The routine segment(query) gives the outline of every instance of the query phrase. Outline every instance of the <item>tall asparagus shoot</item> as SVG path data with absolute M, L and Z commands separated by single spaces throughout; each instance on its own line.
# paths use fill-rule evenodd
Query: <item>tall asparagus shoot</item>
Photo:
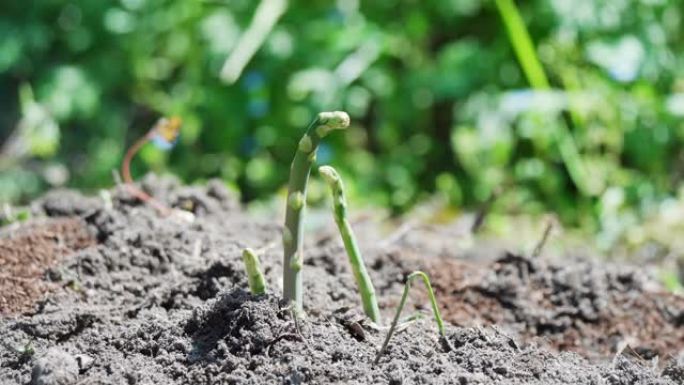
M 360 293 L 365 314 L 374 322 L 380 324 L 380 314 L 377 302 L 375 290 L 370 277 L 368 273 L 361 253 L 357 244 L 356 239 L 347 216 L 347 203 L 343 183 L 340 176 L 333 167 L 327 166 L 321 166 L 318 170 L 330 187 L 333 195 L 333 210 L 334 218 L 340 232 L 358 288 Z
M 252 294 L 256 295 L 260 295 L 265 293 L 266 286 L 264 277 L 262 273 L 259 259 L 255 251 L 250 248 L 245 248 L 242 255 L 245 268 L 247 274 L 249 287 Z
M 283 231 L 283 247 L 284 251 L 283 268 L 283 298 L 293 306 L 295 313 L 302 313 L 302 289 L 301 270 L 303 262 L 302 246 L 303 242 L 303 219 L 305 208 L 307 185 L 311 168 L 315 161 L 316 153 L 320 140 L 333 130 L 349 127 L 350 119 L 347 113 L 340 111 L 319 113 L 309 126 L 306 132 L 299 142 L 291 167 L 289 180 L 285 224 Z
M 386 338 L 379 352 L 378 352 L 374 361 L 374 366 L 378 363 L 380 358 L 387 348 L 389 342 L 395 330 L 402 310 L 407 299 L 409 288 L 411 287 L 411 283 L 415 278 L 420 277 L 423 281 L 427 289 L 437 327 L 441 338 L 446 338 L 445 329 L 434 294 L 429 278 L 423 271 L 415 271 L 407 277 L 403 293 L 400 302 Z

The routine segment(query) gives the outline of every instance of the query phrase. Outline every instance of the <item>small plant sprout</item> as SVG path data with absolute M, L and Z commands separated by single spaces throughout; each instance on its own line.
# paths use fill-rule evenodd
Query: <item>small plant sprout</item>
M 127 190 L 137 198 L 144 202 L 149 204 L 162 214 L 167 216 L 172 211 L 162 203 L 155 199 L 145 192 L 135 186 L 130 171 L 130 165 L 133 158 L 147 142 L 151 142 L 157 147 L 164 150 L 171 149 L 177 141 L 180 131 L 181 119 L 175 116 L 170 118 L 160 118 L 150 130 L 142 137 L 137 140 L 127 151 L 122 162 L 121 172 Z
M 407 277 L 402 296 L 398 307 L 387 335 L 380 350 L 377 354 L 373 364 L 376 365 L 386 350 L 390 340 L 397 326 L 400 315 L 408 296 L 408 292 L 412 281 L 419 276 L 423 281 L 427 289 L 437 327 L 439 332 L 440 338 L 446 340 L 445 328 L 439 310 L 429 278 L 423 271 L 415 271 Z
M 250 248 L 243 249 L 242 255 L 248 279 L 248 282 L 250 290 L 253 295 L 260 295 L 265 293 L 266 286 L 264 277 L 262 273 L 259 259 L 255 251 Z
M 540 256 L 543 249 L 546 244 L 549 237 L 553 229 L 553 221 L 550 219 L 548 219 L 542 236 L 536 245 L 531 255 L 531 258 L 534 259 L 538 258 Z
M 356 239 L 347 216 L 347 205 L 343 183 L 339 175 L 333 167 L 327 166 L 321 166 L 318 170 L 330 187 L 333 195 L 333 210 L 334 218 L 340 232 L 361 297 L 365 314 L 376 324 L 380 324 L 380 314 L 377 302 L 375 290 L 370 277 L 368 273 L 361 253 L 357 244 Z
M 13 223 L 18 222 L 22 222 L 27 220 L 31 218 L 31 211 L 27 208 L 14 208 L 7 203 L 4 203 L 2 207 L 0 214 L 0 226 L 2 226 Z
M 342 111 L 320 112 L 309 126 L 306 132 L 299 142 L 294 158 L 291 165 L 287 199 L 285 225 L 282 233 L 284 254 L 283 265 L 283 299 L 293 306 L 295 313 L 302 313 L 302 289 L 301 270 L 303 262 L 303 221 L 308 181 L 312 165 L 314 164 L 318 146 L 322 138 L 334 130 L 348 128 L 350 121 L 348 114 Z
M 28 358 L 34 355 L 35 353 L 35 349 L 33 345 L 33 341 L 31 340 L 27 340 L 23 345 L 16 347 L 12 347 L 12 351 L 13 350 L 23 358 Z

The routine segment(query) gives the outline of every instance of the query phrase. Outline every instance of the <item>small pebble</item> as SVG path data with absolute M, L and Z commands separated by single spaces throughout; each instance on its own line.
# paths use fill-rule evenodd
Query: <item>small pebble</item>
M 82 373 L 86 371 L 92 367 L 94 363 L 94 359 L 88 355 L 84 355 L 80 354 L 82 355 L 76 355 L 75 358 L 78 364 L 79 369 L 81 374 Z
M 75 383 L 78 377 L 79 371 L 79 365 L 76 359 L 68 353 L 58 348 L 50 348 L 46 353 L 36 360 L 32 370 L 31 381 L 31 385 L 66 385 Z

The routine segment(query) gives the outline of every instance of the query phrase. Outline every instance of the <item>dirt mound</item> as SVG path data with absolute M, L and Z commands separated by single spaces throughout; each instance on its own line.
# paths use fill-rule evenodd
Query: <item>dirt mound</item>
M 490 323 L 504 325 L 525 340 L 532 340 L 560 351 L 573 351 L 590 358 L 606 358 L 623 351 L 645 360 L 676 357 L 684 348 L 684 298 L 669 293 L 648 291 L 644 279 L 634 270 L 618 266 L 600 266 L 584 261 L 576 261 L 560 266 L 511 254 L 507 254 L 492 264 L 470 263 L 448 259 L 431 262 L 429 268 L 436 290 L 443 303 L 446 319 L 458 325 L 467 326 L 479 323 Z
M 479 283 L 490 291 L 464 290 L 462 298 L 450 292 L 444 278 L 433 270 L 440 292 L 440 303 L 448 310 L 463 308 L 448 313 L 453 321 L 490 317 L 499 327 L 446 327 L 452 350 L 448 351 L 438 341 L 435 325 L 427 316 L 396 335 L 379 364 L 373 368 L 372 362 L 385 334 L 359 314 L 359 300 L 341 247 L 335 242 L 313 242 L 307 250 L 305 281 L 307 318 L 296 321 L 278 301 L 281 269 L 278 224 L 251 219 L 237 208 L 237 200 L 216 181 L 203 188 L 180 186 L 174 181 L 147 179 L 147 189 L 168 205 L 191 211 L 197 216 L 194 222 L 159 217 L 154 211 L 120 191 L 114 191 L 111 202 L 86 201 L 71 193 L 58 193 L 34 205 L 50 216 L 80 216 L 99 243 L 95 246 L 73 251 L 59 262 L 58 286 L 31 314 L 0 317 L 0 384 L 48 384 L 78 378 L 78 384 L 261 384 L 266 383 L 429 384 L 674 384 L 681 381 L 682 365 L 673 361 L 663 370 L 655 369 L 641 359 L 621 355 L 612 360 L 587 360 L 574 353 L 554 352 L 525 341 L 527 328 L 518 325 L 553 325 L 544 330 L 571 330 L 575 318 L 601 320 L 600 305 L 613 297 L 597 298 L 581 287 L 596 287 L 609 294 L 618 282 L 625 293 L 637 293 L 638 279 L 603 282 L 606 272 L 596 265 L 579 272 L 581 285 L 563 289 L 571 281 L 551 268 L 528 266 L 528 282 L 543 292 L 533 304 L 519 282 L 506 276 L 520 274 L 518 261 L 500 261 L 500 271 L 485 265 L 462 277 L 454 277 L 454 283 L 464 288 Z M 415 268 L 438 262 L 438 258 L 418 259 L 400 251 L 368 253 L 370 272 L 377 286 L 384 315 L 388 319 L 398 298 L 405 273 Z M 269 290 L 267 295 L 255 297 L 244 291 L 247 285 L 239 252 L 246 245 L 260 250 Z M 572 322 L 562 318 L 568 303 L 576 303 L 582 310 L 566 315 Z M 544 299 L 546 286 L 555 288 L 554 295 Z M 502 332 L 511 329 L 520 332 L 512 338 Z M 10 236 L 0 242 L 18 242 L 21 238 Z M 531 308 L 529 312 L 514 311 L 514 306 Z M 440 272 L 464 271 L 445 267 Z M 681 324 L 672 323 L 674 330 L 681 331 Z

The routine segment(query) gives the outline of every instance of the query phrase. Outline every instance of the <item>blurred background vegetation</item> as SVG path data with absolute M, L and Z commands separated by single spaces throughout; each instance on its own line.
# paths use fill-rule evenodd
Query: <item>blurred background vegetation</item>
M 149 170 L 172 173 L 191 183 L 218 176 L 241 191 L 244 201 L 269 197 L 284 187 L 295 145 L 312 116 L 320 110 L 339 109 L 349 111 L 354 125 L 348 133 L 331 135 L 320 150 L 318 163 L 331 163 L 342 171 L 355 197 L 400 214 L 428 197 L 438 196 L 457 208 L 477 208 L 497 193 L 496 210 L 507 213 L 556 213 L 564 223 L 596 233 L 601 244 L 608 246 L 625 239 L 637 243 L 662 235 L 664 225 L 677 227 L 684 217 L 684 124 L 683 2 L 675 0 L 475 0 L 330 0 L 300 1 L 196 0 L 36 1 L 2 0 L 0 15 L 0 202 L 21 203 L 52 187 L 65 185 L 88 190 L 111 186 L 125 150 L 162 115 L 178 114 L 184 121 L 180 143 L 170 152 L 146 146 L 134 163 L 134 176 Z

